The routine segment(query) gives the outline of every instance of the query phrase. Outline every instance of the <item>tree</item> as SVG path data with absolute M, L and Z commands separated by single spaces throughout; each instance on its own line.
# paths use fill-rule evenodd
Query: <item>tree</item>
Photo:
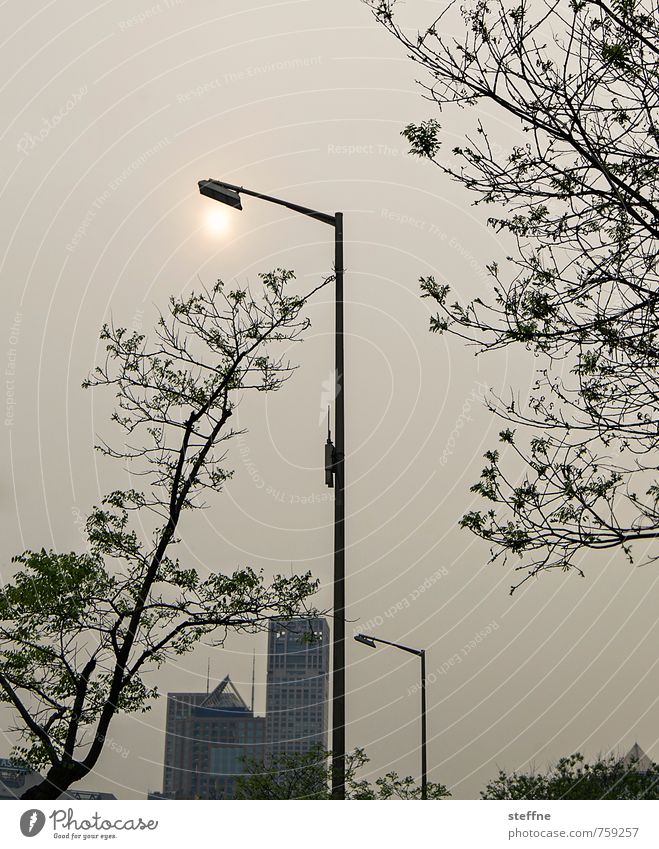
M 481 794 L 482 799 L 516 800 L 521 799 L 541 800 L 560 799 L 566 800 L 627 799 L 659 799 L 659 768 L 654 762 L 647 771 L 639 771 L 637 763 L 628 763 L 612 755 L 588 764 L 579 752 L 564 758 L 544 773 L 524 773 L 500 771 L 497 779 L 489 783 Z
M 275 755 L 267 759 L 248 759 L 245 764 L 245 773 L 238 777 L 236 783 L 236 798 L 257 800 L 290 800 L 329 799 L 327 761 L 328 753 L 320 746 L 303 753 Z M 350 774 L 350 755 L 347 759 L 347 774 Z
M 245 774 L 237 778 L 237 798 L 244 799 L 290 800 L 331 799 L 331 753 L 318 746 L 305 753 L 276 754 L 265 760 L 247 760 Z M 370 761 L 363 749 L 356 749 L 346 755 L 345 783 L 347 799 L 360 800 L 392 799 L 407 800 L 421 799 L 421 788 L 411 776 L 401 777 L 393 771 L 377 779 L 374 785 L 364 779 L 358 778 L 358 772 Z M 437 800 L 447 798 L 451 795 L 445 786 L 437 783 L 428 783 L 428 798 Z
M 13 708 L 21 741 L 14 756 L 33 767 L 47 769 L 44 780 L 26 792 L 23 798 L 54 798 L 91 771 L 101 755 L 110 724 L 118 713 L 147 710 L 156 690 L 145 682 L 145 674 L 173 656 L 188 653 L 203 639 L 220 645 L 229 630 L 255 632 L 276 616 L 293 616 L 305 611 L 317 584 L 309 573 L 265 581 L 264 576 L 247 566 L 225 574 L 217 563 L 205 578 L 194 567 L 180 563 L 173 553 L 185 512 L 203 507 L 203 494 L 221 492 L 232 471 L 226 466 L 229 443 L 239 432 L 229 425 L 238 398 L 250 391 L 276 391 L 294 371 L 281 348 L 301 339 L 310 322 L 301 314 L 308 298 L 328 280 L 303 297 L 286 294 L 293 272 L 280 270 L 262 275 L 262 290 L 254 297 L 247 288 L 227 291 L 221 282 L 190 296 L 171 298 L 167 315 L 160 316 L 152 343 L 143 335 L 106 324 L 100 336 L 106 342 L 107 359 L 83 385 L 112 387 L 118 402 L 113 417 L 128 441 L 115 449 L 104 442 L 98 447 L 106 456 L 124 461 L 130 473 L 142 476 L 143 488 L 112 491 L 90 514 L 85 525 L 90 549 L 82 554 L 28 551 L 14 559 L 22 567 L 0 593 L 0 699 Z
M 509 237 L 514 248 L 505 268 L 490 264 L 494 296 L 454 303 L 450 283 L 430 276 L 421 280 L 422 294 L 437 304 L 430 330 L 452 333 L 477 346 L 478 352 L 521 346 L 543 360 L 532 395 L 527 400 L 491 398 L 490 408 L 513 424 L 499 433 L 505 452 L 493 447 L 485 456 L 488 464 L 473 489 L 486 503 L 462 517 L 462 525 L 492 544 L 492 558 L 513 556 L 524 575 L 515 587 L 546 569 L 581 570 L 580 555 L 589 550 L 619 549 L 632 559 L 634 543 L 647 543 L 659 537 L 659 482 L 656 471 L 659 436 L 659 340 L 657 336 L 659 204 L 659 19 L 656 0 L 545 0 L 537 3 L 473 0 L 461 8 L 463 38 L 446 37 L 458 13 L 453 3 L 413 39 L 398 23 L 395 2 L 369 0 L 377 19 L 403 44 L 412 59 L 428 73 L 424 94 L 441 110 L 476 110 L 485 105 L 529 136 L 525 144 L 515 144 L 491 126 L 483 110 L 449 159 L 439 160 L 444 131 L 435 117 L 404 129 L 413 154 L 429 159 L 493 210 L 488 225 Z

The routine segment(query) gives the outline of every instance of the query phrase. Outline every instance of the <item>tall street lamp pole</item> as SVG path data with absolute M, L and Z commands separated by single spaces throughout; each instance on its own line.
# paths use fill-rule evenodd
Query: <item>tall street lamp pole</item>
M 426 714 L 426 667 L 425 650 L 413 648 L 368 635 L 358 634 L 353 638 L 358 642 L 375 649 L 377 643 L 391 646 L 420 657 L 421 663 L 421 793 L 423 801 L 427 799 L 427 737 Z
M 291 202 L 218 180 L 208 179 L 197 183 L 201 194 L 242 211 L 241 195 L 251 196 L 286 208 L 330 225 L 334 228 L 335 242 L 335 446 L 329 432 L 326 448 L 325 472 L 327 485 L 335 488 L 333 606 L 332 648 L 333 652 L 332 693 L 332 798 L 345 800 L 345 494 L 345 447 L 344 443 L 345 427 L 344 392 L 345 384 L 343 306 L 343 213 L 337 212 L 333 215 L 308 208 Z

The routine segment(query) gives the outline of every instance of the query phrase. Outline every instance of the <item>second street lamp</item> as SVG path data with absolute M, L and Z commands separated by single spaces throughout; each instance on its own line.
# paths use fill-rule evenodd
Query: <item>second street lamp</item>
M 329 433 L 325 453 L 326 484 L 335 488 L 333 602 L 332 653 L 332 798 L 345 799 L 345 495 L 344 395 L 345 383 L 344 358 L 343 294 L 343 213 L 329 214 L 219 180 L 207 179 L 198 182 L 200 193 L 212 199 L 241 210 L 241 195 L 254 197 L 278 205 L 333 226 L 335 239 L 335 446 Z
M 362 634 L 358 634 L 354 636 L 354 640 L 371 648 L 376 648 L 377 643 L 391 646 L 420 657 L 421 663 L 421 775 L 422 786 L 421 787 L 421 796 L 423 800 L 427 800 L 427 739 L 426 716 L 426 679 L 425 650 L 413 648 L 368 635 Z

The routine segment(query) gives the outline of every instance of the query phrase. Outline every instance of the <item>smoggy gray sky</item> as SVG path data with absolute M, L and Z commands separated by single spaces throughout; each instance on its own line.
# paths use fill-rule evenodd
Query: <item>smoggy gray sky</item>
M 432 272 L 465 297 L 489 290 L 485 262 L 504 259 L 507 249 L 485 225 L 486 213 L 431 165 L 410 158 L 400 132 L 405 124 L 434 114 L 414 83 L 416 69 L 358 0 L 266 2 L 159 0 L 153 3 L 14 0 L 5 5 L 0 65 L 2 237 L 0 243 L 3 295 L 0 354 L 5 374 L 1 493 L 3 576 L 9 574 L 9 557 L 27 547 L 82 548 L 84 515 L 103 493 L 125 482 L 120 470 L 93 452 L 94 435 L 117 436 L 108 421 L 112 398 L 78 388 L 99 356 L 98 327 L 108 318 L 145 331 L 168 296 L 217 279 L 257 282 L 257 272 L 280 266 L 295 269 L 301 290 L 331 272 L 332 229 L 246 197 L 242 214 L 198 196 L 197 180 L 212 176 L 328 211 L 344 210 L 346 239 L 347 551 L 348 635 L 361 630 L 428 649 L 430 779 L 448 784 L 457 798 L 474 798 L 499 767 L 539 766 L 578 749 L 589 755 L 639 744 L 657 758 L 656 567 L 631 568 L 619 554 L 586 560 L 586 578 L 549 574 L 510 597 L 511 569 L 487 564 L 488 548 L 457 527 L 487 450 L 501 427 L 481 405 L 486 388 L 527 390 L 538 362 L 519 353 L 475 358 L 471 349 L 428 333 L 429 304 L 419 298 L 418 276 Z M 238 419 L 250 432 L 233 448 L 235 479 L 203 514 L 186 519 L 180 556 L 201 570 L 250 564 L 269 573 L 310 568 L 325 584 L 317 603 L 329 607 L 333 509 L 321 468 L 326 414 L 333 378 L 332 291 L 326 290 L 313 301 L 309 339 L 293 351 L 301 367 L 283 392 L 243 403 Z M 418 775 L 418 663 L 407 655 L 386 649 L 372 651 L 351 641 L 348 647 L 348 745 L 367 748 L 374 776 L 390 770 Z M 159 700 L 150 713 L 116 720 L 107 752 L 85 785 L 134 799 L 161 787 L 165 700 Z M 223 649 L 205 649 L 167 666 L 154 677 L 162 691 L 204 689 L 208 658 L 215 681 L 229 673 L 248 699 L 252 651 L 257 653 L 257 710 L 265 707 L 265 637 L 231 637 Z M 470 112 L 446 112 L 441 121 L 456 143 L 476 119 Z M 412 0 L 404 6 L 405 20 L 427 25 L 438 3 Z M 515 141 L 518 129 L 492 116 L 502 145 Z M 4 732 L 0 755 L 7 755 L 11 742 Z

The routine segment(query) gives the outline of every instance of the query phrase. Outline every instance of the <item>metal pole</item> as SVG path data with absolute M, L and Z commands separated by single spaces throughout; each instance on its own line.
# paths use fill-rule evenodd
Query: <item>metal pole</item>
M 335 461 L 334 575 L 333 626 L 332 731 L 332 799 L 345 799 L 345 582 L 345 532 L 344 465 L 345 455 L 344 432 L 344 396 L 345 384 L 344 361 L 343 294 L 343 214 L 338 211 L 335 215 L 335 419 L 336 450 Z
M 338 212 L 333 215 L 292 203 L 283 199 L 257 192 L 238 185 L 212 179 L 198 181 L 199 191 L 204 195 L 242 210 L 239 195 L 243 194 L 279 205 L 317 220 L 334 227 L 335 239 L 335 419 L 336 441 L 333 464 L 326 463 L 326 474 L 329 470 L 328 486 L 332 486 L 332 473 L 334 477 L 335 497 L 334 538 L 333 659 L 332 698 L 332 798 L 345 799 L 345 556 L 344 445 L 344 382 L 343 297 L 343 213 Z M 234 192 L 232 196 L 217 193 L 217 187 Z M 327 446 L 331 445 L 329 432 Z
M 421 750 L 422 772 L 422 799 L 427 800 L 427 741 L 426 718 L 426 673 L 425 650 L 420 650 L 421 664 Z

